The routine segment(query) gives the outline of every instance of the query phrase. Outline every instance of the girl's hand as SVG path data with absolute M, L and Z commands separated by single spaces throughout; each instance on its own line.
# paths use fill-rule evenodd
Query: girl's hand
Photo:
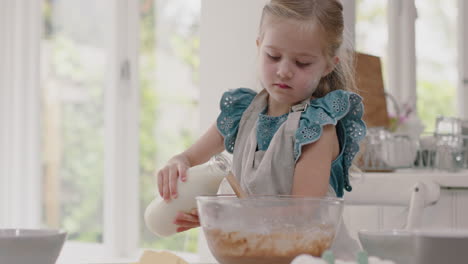
M 176 217 L 174 224 L 178 225 L 179 226 L 176 231 L 178 232 L 182 232 L 190 229 L 193 228 L 199 227 L 200 225 L 197 209 L 191 209 L 193 210 L 189 213 L 179 212 Z
M 161 196 L 165 201 L 169 201 L 173 199 L 177 198 L 177 181 L 180 176 L 181 181 L 186 181 L 187 177 L 186 172 L 189 167 L 190 169 L 190 163 L 186 156 L 179 154 L 170 159 L 166 165 L 166 166 L 161 169 L 157 174 L 158 189 Z

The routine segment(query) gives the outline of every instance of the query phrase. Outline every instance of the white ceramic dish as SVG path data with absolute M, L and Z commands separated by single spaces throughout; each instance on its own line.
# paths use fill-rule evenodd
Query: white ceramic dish
M 444 263 L 445 264 L 454 264 L 467 263 L 468 259 L 468 230 L 432 230 L 430 231 L 421 231 L 416 233 L 415 239 L 416 259 L 415 263 L 434 264 Z
M 358 232 L 359 239 L 363 247 L 370 255 L 392 260 L 396 263 L 401 264 L 455 264 L 466 263 L 468 256 L 468 230 L 413 230 L 415 231 L 399 230 L 375 231 L 362 230 Z
M 414 264 L 414 233 L 409 231 L 396 229 L 394 230 L 376 231 L 362 230 L 358 232 L 359 239 L 364 250 L 371 256 L 376 256 L 382 259 L 387 259 L 399 264 Z
M 55 263 L 65 241 L 67 235 L 66 232 L 58 230 L 30 229 L 0 229 L 0 263 L 17 264 L 51 264 Z

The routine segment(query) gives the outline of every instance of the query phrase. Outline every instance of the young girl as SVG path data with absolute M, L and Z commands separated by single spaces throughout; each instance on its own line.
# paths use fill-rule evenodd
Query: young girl
M 165 200 L 177 198 L 177 180 L 185 181 L 187 168 L 209 161 L 210 157 L 224 150 L 233 153 L 233 172 L 246 192 L 253 194 L 286 194 L 321 197 L 325 195 L 343 197 L 344 190 L 351 191 L 347 173 L 359 148 L 358 143 L 365 135 L 366 128 L 362 120 L 363 108 L 360 96 L 351 92 L 355 88 L 354 77 L 348 62 L 339 54 L 343 41 L 343 9 L 340 0 L 271 0 L 263 10 L 257 42 L 259 57 L 259 79 L 263 90 L 258 93 L 250 89 L 241 88 L 225 92 L 220 101 L 221 112 L 215 124 L 192 146 L 182 153 L 175 156 L 157 173 L 159 192 Z M 200 225 L 195 211 L 191 214 L 180 213 L 176 220 L 180 232 Z

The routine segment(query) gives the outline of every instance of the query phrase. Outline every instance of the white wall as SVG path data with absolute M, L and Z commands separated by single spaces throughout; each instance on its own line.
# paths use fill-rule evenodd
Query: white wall
M 220 97 L 224 91 L 233 88 L 244 87 L 255 88 L 256 82 L 256 78 L 255 65 L 257 53 L 255 42 L 262 8 L 266 0 L 202 0 L 201 31 L 200 62 L 200 93 L 201 129 L 205 130 L 209 125 L 215 121 L 219 111 L 219 103 Z
M 40 15 L 40 2 L 35 0 L 1 0 L 0 6 L 0 112 L 0 226 L 7 227 L 39 227 L 40 213 L 40 207 L 36 205 L 40 199 L 40 178 L 41 172 L 39 152 L 39 146 L 40 135 L 37 131 L 39 124 L 39 46 L 30 44 L 39 43 L 41 26 Z

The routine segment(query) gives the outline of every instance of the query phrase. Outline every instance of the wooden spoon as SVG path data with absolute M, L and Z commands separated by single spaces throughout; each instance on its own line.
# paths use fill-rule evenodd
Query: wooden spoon
M 237 179 L 231 171 L 226 177 L 227 180 L 233 190 L 238 198 L 246 198 L 248 197 L 247 193 L 243 191 Z

